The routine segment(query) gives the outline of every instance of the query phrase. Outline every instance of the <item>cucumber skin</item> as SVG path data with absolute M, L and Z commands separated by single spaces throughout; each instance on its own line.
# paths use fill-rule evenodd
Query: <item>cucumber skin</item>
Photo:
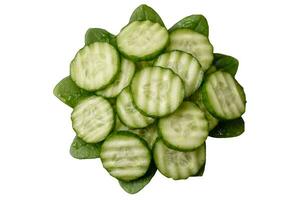
M 82 100 L 88 97 L 93 95 L 94 94 L 90 92 L 78 87 L 73 80 L 72 80 L 70 76 L 68 76 L 61 80 L 55 87 L 53 91 L 53 94 L 61 101 L 67 105 L 73 108 Z
M 109 133 L 106 137 L 106 138 L 101 141 L 100 142 L 101 142 L 106 140 L 109 135 L 110 135 L 116 124 L 116 113 L 113 106 L 112 105 L 109 100 L 106 99 L 102 97 L 104 99 L 109 103 L 112 108 L 113 114 L 113 123 L 111 129 L 110 128 Z M 77 137 L 81 139 L 83 138 L 79 137 L 77 132 L 73 127 L 72 125 L 72 128 L 76 134 Z M 89 144 L 94 144 L 99 143 L 99 142 L 94 142 L 96 143 L 91 143 Z M 72 122 L 72 117 L 71 120 Z M 85 100 L 84 98 L 83 100 Z
M 154 59 L 163 52 L 167 48 L 168 44 L 169 46 L 170 38 L 168 34 L 168 38 L 166 42 L 162 48 L 151 54 L 147 55 L 143 57 L 133 56 L 135 55 L 129 55 L 122 51 L 118 44 L 117 39 L 118 36 L 116 36 L 117 48 L 118 50 L 121 54 L 123 56 L 126 58 L 135 62 L 144 61 L 149 61 Z M 123 27 L 120 32 L 124 29 L 132 23 L 130 23 Z M 168 31 L 165 27 L 161 26 L 163 28 L 168 32 Z
M 99 90 L 103 89 L 114 82 L 117 78 L 119 73 L 120 73 L 121 69 L 121 57 L 117 48 L 112 45 L 111 45 L 117 52 L 119 56 L 118 63 L 118 68 L 116 73 L 111 80 L 111 81 L 101 87 L 97 89 L 91 90 L 89 90 L 83 89 L 89 92 L 95 92 Z M 85 48 L 87 46 L 85 46 L 81 48 L 76 54 L 71 62 L 70 66 L 72 65 L 73 61 L 79 52 Z M 70 69 L 69 73 L 71 78 L 76 85 L 80 88 L 76 83 L 75 79 L 74 81 L 71 75 L 71 66 Z M 89 45 L 91 45 L 95 43 L 95 42 L 93 43 Z M 109 42 L 108 44 L 110 44 Z
M 245 130 L 243 117 L 242 119 L 241 117 L 233 120 L 223 121 L 222 121 L 211 131 L 210 131 L 209 135 L 210 137 L 219 138 L 228 138 L 240 136 L 244 131 Z
M 203 101 L 204 104 L 207 109 L 212 116 L 213 114 L 213 116 L 221 121 L 222 121 L 235 120 L 233 119 L 227 119 L 220 116 L 215 112 L 208 99 L 206 88 L 207 81 L 206 83 L 206 81 L 209 77 L 210 76 L 214 74 L 212 73 L 207 77 L 205 78 L 204 82 L 201 87 L 201 93 Z M 234 77 L 233 76 L 234 81 L 237 85 L 239 94 L 243 97 L 243 101 L 245 105 L 247 103 L 245 93 L 243 87 L 236 81 Z M 246 109 L 246 106 L 245 109 L 241 116 L 235 118 L 235 119 L 239 118 L 245 113 Z
M 176 110 L 170 113 L 166 114 L 162 116 L 157 117 L 157 116 L 147 114 L 147 113 L 138 108 L 138 105 L 137 107 L 135 101 L 134 103 L 134 97 L 133 99 L 133 103 L 136 109 L 137 108 L 137 110 L 143 114 L 143 115 L 154 118 L 161 118 L 171 114 L 175 112 Z M 164 69 L 167 69 L 171 71 L 174 75 L 178 76 L 184 86 L 184 83 L 182 79 L 174 72 L 170 69 L 161 67 L 159 66 L 154 66 L 157 67 Z M 178 107 L 181 105 L 184 99 L 183 97 L 183 100 L 182 101 Z M 130 85 L 130 92 L 131 90 L 131 83 Z M 131 93 L 133 96 L 132 92 Z M 145 68 L 147 68 L 146 66 Z M 184 97 L 184 93 L 183 96 Z

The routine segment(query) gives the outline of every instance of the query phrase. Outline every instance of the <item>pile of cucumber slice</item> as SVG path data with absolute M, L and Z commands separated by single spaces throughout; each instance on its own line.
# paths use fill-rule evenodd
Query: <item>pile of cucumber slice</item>
M 206 160 L 206 141 L 207 137 L 224 138 L 239 136 L 244 132 L 244 120 L 240 117 L 245 113 L 246 99 L 243 88 L 235 78 L 238 67 L 238 60 L 230 56 L 213 52 L 213 47 L 209 40 L 209 32 L 207 20 L 201 15 L 193 15 L 183 18 L 168 30 L 158 14 L 150 7 L 143 4 L 134 10 L 127 24 L 116 36 L 101 28 L 90 28 L 85 34 L 85 45 L 76 54 L 70 65 L 70 75 L 59 82 L 54 89 L 54 95 L 73 109 L 71 116 L 72 126 L 76 134 L 75 138 L 70 147 L 70 153 L 74 158 L 81 159 L 100 158 L 103 166 L 111 176 L 117 179 L 124 190 L 132 194 L 136 193 L 146 186 L 158 170 L 161 174 L 174 180 L 183 179 L 193 176 L 203 176 Z

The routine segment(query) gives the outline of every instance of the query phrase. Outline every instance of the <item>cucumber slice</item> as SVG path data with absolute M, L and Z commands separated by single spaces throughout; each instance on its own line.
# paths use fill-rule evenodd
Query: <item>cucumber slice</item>
M 216 117 L 223 120 L 229 120 L 239 118 L 245 111 L 245 107 L 246 101 L 245 94 L 243 89 L 233 77 L 230 73 L 221 71 L 217 71 L 209 75 L 205 81 L 201 89 L 202 96 L 204 104 L 210 113 Z
M 130 128 L 126 126 L 126 125 L 121 122 L 118 116 L 119 115 L 116 115 L 115 120 L 116 121 L 115 124 L 114 131 L 123 131 L 130 130 Z
M 110 84 L 116 77 L 119 71 L 120 65 L 119 56 L 117 50 L 111 45 L 107 43 L 101 42 L 96 42 L 84 47 L 80 50 L 78 52 L 75 57 L 72 61 L 70 67 L 70 71 L 72 80 L 80 87 L 84 89 L 89 91 L 93 91 L 98 90 Z
M 145 141 L 133 133 L 126 131 L 119 131 L 111 134 L 103 143 L 101 147 L 100 157 L 102 161 L 103 167 L 108 171 L 110 175 L 120 180 L 126 181 L 130 181 L 138 178 L 143 176 L 147 171 L 149 167 L 151 160 L 151 153 Z
M 158 57 L 154 63 L 154 66 L 160 66 L 165 68 L 169 68 L 175 72 L 183 81 L 184 83 L 185 93 L 185 97 L 189 96 L 198 89 L 202 81 L 204 73 L 201 66 L 197 60 L 196 58 L 195 58 L 190 54 L 180 51 L 177 50 L 169 52 L 163 54 Z
M 208 130 L 210 131 L 218 125 L 219 120 L 216 118 L 211 114 L 209 112 L 203 103 L 201 92 L 201 90 L 199 89 L 188 99 L 193 102 L 203 111 L 204 111 L 206 118 L 208 122 Z
M 78 87 L 72 79 L 68 76 L 61 80 L 55 87 L 53 91 L 54 95 L 60 100 L 67 105 L 73 108 L 74 107 L 76 106 L 78 102 L 85 98 L 90 96 L 94 94 L 90 92 L 82 89 Z
M 244 120 L 241 118 L 237 118 L 237 119 L 225 121 L 221 121 L 218 125 L 219 126 L 215 127 L 211 132 L 210 130 L 209 136 L 217 138 L 221 138 L 236 137 L 240 135 L 244 132 Z
M 161 139 L 158 139 L 154 145 L 153 151 L 153 155 L 155 163 L 159 171 L 165 176 L 171 178 L 175 180 L 182 179 L 186 179 L 191 176 L 196 174 L 201 168 L 205 162 L 205 145 L 202 145 L 197 149 L 193 151 L 185 152 L 178 151 L 170 148 L 165 145 Z
M 136 62 L 137 71 L 138 70 L 140 70 L 146 67 L 152 67 L 153 65 L 154 60 L 150 60 L 148 61 L 144 61 Z
M 197 106 L 193 103 L 187 101 L 182 103 L 180 107 L 172 114 L 166 117 L 160 119 L 158 124 L 158 128 L 160 136 L 169 147 L 175 149 L 182 151 L 190 151 L 196 149 L 202 145 L 205 141 L 208 136 L 208 123 L 205 117 L 205 113 Z
M 103 142 L 95 143 L 87 143 L 78 137 L 76 136 L 73 141 L 70 148 L 70 152 L 71 156 L 77 159 L 90 159 L 99 158 L 100 154 L 100 150 L 102 143 Z
M 123 28 L 117 37 L 117 43 L 119 51 L 126 57 L 135 61 L 150 60 L 157 56 L 165 48 L 168 43 L 169 39 L 169 35 L 167 29 L 158 23 L 154 23 L 148 20 L 146 21 L 135 21 Z
M 138 109 L 144 113 L 149 116 L 157 117 L 161 117 L 169 114 L 175 111 L 179 106 L 182 102 L 184 97 L 184 86 L 182 81 L 179 76 L 175 74 L 172 70 L 166 68 L 156 67 L 147 67 L 137 72 L 133 78 L 131 85 L 131 89 L 133 100 Z
M 127 59 L 123 58 L 121 60 L 121 70 L 114 82 L 106 87 L 105 89 L 97 91 L 96 94 L 102 96 L 109 98 L 113 98 L 117 96 L 123 89 L 129 85 L 134 74 L 135 70 L 135 64 L 131 61 Z
M 114 114 L 113 109 L 109 102 L 103 98 L 98 96 L 93 96 L 84 100 L 77 104 L 73 111 L 71 115 L 72 125 L 73 128 L 77 134 L 77 136 L 84 140 L 85 142 L 90 143 L 97 143 L 105 139 L 110 132 L 114 126 Z
M 130 90 L 127 86 L 121 93 L 117 98 L 116 105 L 116 110 L 119 118 L 122 122 L 124 124 L 129 127 L 133 129 L 136 128 L 143 128 L 153 123 L 155 119 L 144 115 L 135 108 L 130 91 Z
M 136 134 L 142 138 L 147 142 L 150 149 L 152 149 L 155 142 L 158 137 L 158 132 L 157 123 L 155 123 L 145 128 L 141 129 L 135 129 L 131 131 Z
M 210 42 L 208 38 L 206 36 L 192 30 L 188 29 L 178 29 L 170 33 L 170 43 L 168 47 L 167 46 L 167 50 L 179 50 L 192 54 L 198 60 L 202 67 L 205 72 L 211 65 L 213 61 L 213 47 Z

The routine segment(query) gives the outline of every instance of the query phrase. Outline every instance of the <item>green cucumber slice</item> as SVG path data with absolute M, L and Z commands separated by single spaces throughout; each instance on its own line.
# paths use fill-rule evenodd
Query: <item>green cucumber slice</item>
M 107 98 L 113 98 L 120 94 L 120 93 L 123 89 L 129 85 L 135 72 L 135 64 L 131 61 L 127 59 L 123 58 L 121 60 L 121 68 L 120 72 L 117 76 L 117 77 L 112 84 L 108 85 L 105 89 L 97 91 L 96 94 Z
M 70 71 L 72 80 L 80 87 L 84 89 L 89 91 L 93 91 L 98 90 L 110 84 L 116 77 L 119 71 L 120 67 L 119 55 L 116 49 L 111 45 L 107 43 L 101 42 L 96 42 L 84 47 L 80 50 L 78 52 L 75 57 L 72 61 L 70 67 Z
M 138 128 L 143 128 L 151 124 L 155 121 L 155 119 L 144 115 L 136 109 L 135 105 L 133 103 L 132 97 L 130 91 L 130 90 L 127 86 L 121 93 L 117 98 L 116 105 L 116 110 L 119 118 L 122 123 L 129 127 L 133 129 Z
M 217 71 L 209 75 L 205 81 L 201 89 L 202 96 L 203 102 L 206 107 L 211 114 L 217 118 L 224 120 L 229 120 L 238 118 L 245 112 L 246 100 L 245 94 L 243 89 L 233 77 L 230 73 L 221 71 Z
M 126 131 L 119 131 L 111 134 L 103 143 L 101 147 L 100 157 L 102 161 L 103 167 L 108 171 L 110 175 L 120 180 L 125 181 L 129 181 L 134 180 L 143 176 L 147 171 L 149 167 L 151 160 L 151 153 L 145 141 L 133 133 Z
M 185 93 L 185 97 L 189 96 L 199 88 L 203 78 L 204 72 L 201 66 L 195 57 L 194 57 L 190 54 L 180 51 L 176 50 L 174 51 L 168 52 L 161 55 L 156 59 L 153 65 L 155 66 L 159 66 L 173 70 L 183 81 L 184 83 Z
M 123 56 L 135 61 L 150 60 L 154 58 L 163 51 L 167 44 L 169 40 L 169 36 L 168 32 L 165 27 L 162 26 L 158 23 L 154 23 L 148 20 L 146 21 L 135 21 L 123 28 L 117 37 L 117 43 L 119 51 L 121 52 Z
M 198 106 L 191 102 L 185 101 L 181 105 L 174 113 L 165 117 L 161 118 L 158 123 L 159 134 L 165 143 L 171 148 L 176 149 L 182 151 L 189 151 L 194 150 L 201 146 L 205 141 L 208 136 L 208 123 L 206 119 L 205 114 Z
M 178 29 L 170 33 L 170 42 L 168 48 L 167 46 L 167 50 L 179 50 L 192 54 L 198 60 L 202 67 L 205 72 L 211 65 L 213 61 L 213 47 L 210 42 L 208 38 L 206 36 L 192 30 L 188 29 Z
M 205 162 L 205 145 L 201 145 L 197 150 L 186 152 L 179 151 L 172 149 L 165 145 L 161 139 L 158 139 L 154 145 L 153 152 L 153 157 L 156 165 L 159 171 L 165 176 L 171 178 L 175 180 L 182 179 L 186 179 L 191 176 L 196 174 L 201 168 Z
M 113 109 L 109 102 L 105 99 L 99 96 L 92 96 L 85 99 L 76 105 L 71 115 L 72 126 L 78 137 L 79 137 L 88 143 L 97 143 L 105 139 L 112 129 L 113 129 L 115 120 L 114 119 L 114 114 Z
M 179 106 L 182 102 L 184 97 L 184 86 L 182 81 L 179 76 L 175 74 L 172 70 L 166 68 L 156 67 L 148 67 L 144 68 L 136 73 L 131 83 L 131 90 L 134 103 L 138 109 L 144 113 L 149 116 L 156 117 L 161 117 L 169 114 L 175 111 Z

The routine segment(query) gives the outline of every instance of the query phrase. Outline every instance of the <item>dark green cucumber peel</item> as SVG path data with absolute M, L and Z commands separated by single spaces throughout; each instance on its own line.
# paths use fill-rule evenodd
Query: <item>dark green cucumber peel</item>
M 89 28 L 86 33 L 85 36 L 85 45 L 89 45 L 95 42 L 106 42 L 112 45 L 112 46 L 116 46 L 115 36 L 104 29 L 98 28 Z
M 234 77 L 238 69 L 239 63 L 239 61 L 235 58 L 231 56 L 223 54 L 218 53 L 214 53 L 214 58 L 213 62 L 212 67 L 210 67 L 208 71 L 205 73 L 209 74 L 214 72 L 218 70 L 220 70 L 225 71 L 229 73 Z
M 155 23 L 159 23 L 161 26 L 165 27 L 165 26 L 161 18 L 156 11 L 152 8 L 144 4 L 142 4 L 134 10 L 130 18 L 129 23 L 133 22 L 134 21 L 143 21 L 147 20 L 151 21 Z
M 77 159 L 90 159 L 99 158 L 100 156 L 100 150 L 102 142 L 91 144 L 92 143 L 87 143 L 78 137 L 76 136 L 73 141 L 70 147 L 70 151 L 71 156 Z
M 220 121 L 216 127 L 211 131 L 210 130 L 209 136 L 211 137 L 220 138 L 224 138 L 235 137 L 241 135 L 244 131 L 245 127 L 244 126 L 244 120 L 241 118 L 237 118 L 237 119 L 225 121 Z
M 209 28 L 208 23 L 206 19 L 203 15 L 191 15 L 184 18 L 179 21 L 169 29 L 170 32 L 174 31 L 178 29 L 183 29 L 181 28 L 189 29 L 193 30 L 208 37 L 209 33 Z
M 90 96 L 94 94 L 93 93 L 80 88 L 79 88 L 71 78 L 72 77 L 68 76 L 61 80 L 55 87 L 53 91 L 53 94 L 60 100 L 67 105 L 73 108 L 74 107 L 78 104 L 77 103 L 85 98 Z
M 148 170 L 145 175 L 135 180 L 133 180 L 128 182 L 120 180 L 119 181 L 120 186 L 124 189 L 127 193 L 134 194 L 138 192 L 144 188 L 151 180 L 155 174 L 157 170 L 157 169 L 153 160 L 152 160 Z

